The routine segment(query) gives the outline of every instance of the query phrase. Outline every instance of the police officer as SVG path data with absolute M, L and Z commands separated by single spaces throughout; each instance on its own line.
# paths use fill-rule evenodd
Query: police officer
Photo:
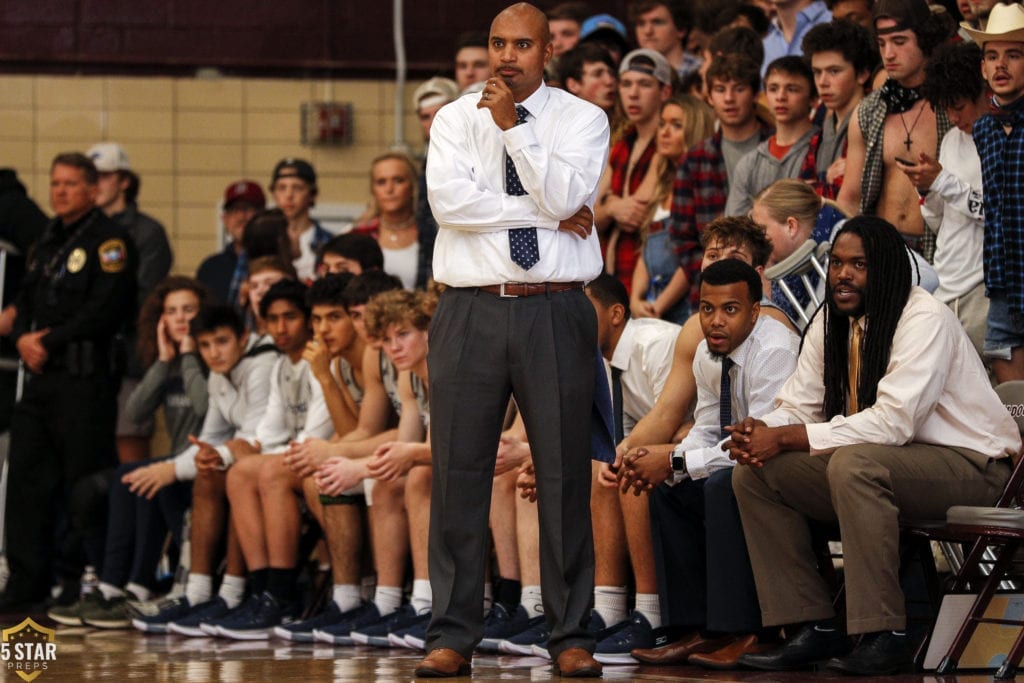
M 29 374 L 24 394 L 12 418 L 9 479 L 6 504 L 7 550 L 11 574 L 0 608 L 12 609 L 39 600 L 45 593 L 52 579 L 49 561 L 56 538 L 55 527 L 61 511 L 67 511 L 69 494 L 76 482 L 86 475 L 117 463 L 114 436 L 119 370 L 110 356 L 112 338 L 135 311 L 135 252 L 126 232 L 96 208 L 97 171 L 91 159 L 79 153 L 58 154 L 51 166 L 50 199 L 55 216 L 31 254 L 23 286 L 16 303 L 17 312 L 12 337 Z

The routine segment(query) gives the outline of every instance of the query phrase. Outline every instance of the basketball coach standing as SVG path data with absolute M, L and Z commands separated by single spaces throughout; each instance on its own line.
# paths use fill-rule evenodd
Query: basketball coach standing
M 490 492 L 502 420 L 510 393 L 515 398 L 528 430 L 537 478 L 543 599 L 551 633 L 549 648 L 556 671 L 569 676 L 599 676 L 601 667 L 590 657 L 595 643 L 585 629 L 593 585 L 594 563 L 589 511 L 591 467 L 590 433 L 597 331 L 594 311 L 582 288 L 602 271 L 602 261 L 591 210 L 608 152 L 609 125 L 602 110 L 566 92 L 546 87 L 542 76 L 553 51 L 545 15 L 533 5 L 519 3 L 504 9 L 492 22 L 489 40 L 491 76 L 480 94 L 467 94 L 439 111 L 432 127 L 427 170 L 429 201 L 440 228 L 434 252 L 434 277 L 446 286 L 430 328 L 431 442 L 434 463 L 429 552 L 434 611 L 427 638 L 427 655 L 415 672 L 422 677 L 469 675 L 471 653 L 482 635 L 484 571 Z

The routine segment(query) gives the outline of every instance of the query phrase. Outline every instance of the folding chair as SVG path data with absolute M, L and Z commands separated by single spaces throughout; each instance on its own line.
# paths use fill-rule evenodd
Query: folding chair
M 1024 460 L 1019 454 L 1016 458 L 1011 476 L 1001 496 L 993 506 L 954 506 L 948 510 L 946 523 L 943 528 L 933 529 L 932 537 L 963 540 L 972 544 L 960 567 L 956 568 L 950 592 L 977 591 L 977 596 L 936 671 L 939 675 L 954 672 L 978 624 L 987 623 L 1017 626 L 1021 629 L 1006 658 L 995 674 L 996 679 L 1013 678 L 1024 652 L 1024 620 L 989 618 L 984 615 L 996 591 L 1000 586 L 1012 588 L 1015 584 L 1007 583 L 1008 578 L 1020 577 L 1024 559 L 1017 554 L 1024 541 Z M 996 391 L 1024 434 L 1024 380 L 999 384 Z

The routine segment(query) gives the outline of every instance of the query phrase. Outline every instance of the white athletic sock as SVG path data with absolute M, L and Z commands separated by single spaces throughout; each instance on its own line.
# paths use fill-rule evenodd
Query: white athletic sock
M 425 614 L 431 611 L 432 603 L 432 594 L 429 580 L 421 579 L 416 579 L 413 583 L 413 589 L 410 601 L 417 615 Z
M 635 610 L 641 613 L 648 621 L 653 628 L 657 628 L 661 626 L 662 622 L 660 608 L 660 602 L 658 594 L 643 594 L 637 593 L 635 603 Z
M 224 600 L 229 608 L 233 609 L 241 604 L 245 593 L 245 587 L 246 581 L 244 576 L 225 575 L 222 581 L 217 595 Z
M 121 597 L 125 595 L 125 590 L 104 582 L 99 582 L 98 587 L 105 600 L 110 600 Z
M 602 618 L 606 628 L 624 621 L 627 617 L 627 591 L 625 586 L 595 586 L 594 593 L 594 609 Z
M 185 594 L 190 606 L 195 606 L 209 600 L 212 595 L 212 576 L 204 574 L 189 573 L 186 581 Z
M 544 614 L 541 589 L 540 585 L 522 586 L 520 603 L 526 610 L 528 618 L 533 618 Z
M 374 601 L 378 609 L 381 616 L 388 615 L 398 609 L 402 601 L 402 589 L 398 587 L 387 587 L 378 585 L 375 592 Z
M 362 603 L 361 586 L 357 584 L 334 584 L 332 597 L 334 602 L 342 612 L 346 612 L 355 609 Z
M 150 590 L 144 586 L 133 582 L 129 582 L 124 589 L 136 599 L 140 601 L 148 601 L 152 595 Z

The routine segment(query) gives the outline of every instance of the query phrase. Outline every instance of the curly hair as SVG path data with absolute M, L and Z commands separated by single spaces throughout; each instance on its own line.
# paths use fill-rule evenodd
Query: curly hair
M 844 60 L 852 64 L 856 73 L 872 72 L 880 61 L 880 54 L 871 34 L 867 29 L 860 25 L 846 20 L 835 20 L 831 22 L 817 25 L 808 31 L 804 37 L 801 46 L 804 55 L 809 61 L 816 53 L 827 52 L 838 52 Z
M 422 332 L 428 329 L 433 312 L 436 307 L 436 299 L 433 294 L 421 291 L 394 290 L 381 293 L 373 297 L 367 304 L 364 312 L 367 334 L 372 337 L 381 338 L 391 325 L 408 323 Z
M 210 299 L 210 292 L 204 284 L 190 277 L 178 276 L 169 276 L 156 285 L 141 305 L 137 327 L 138 334 L 137 349 L 140 357 L 147 368 L 154 363 L 158 355 L 157 326 L 163 313 L 165 300 L 169 294 L 179 291 L 190 291 L 196 294 L 201 310 Z
M 731 53 L 713 58 L 712 62 L 705 76 L 705 79 L 709 92 L 715 80 L 725 83 L 732 81 L 749 85 L 757 93 L 761 88 L 760 65 L 744 54 Z
M 987 88 L 979 68 L 982 58 L 981 48 L 975 43 L 960 42 L 946 44 L 939 47 L 925 68 L 925 80 L 921 89 L 922 96 L 936 109 L 952 107 L 958 102 L 964 100 L 971 102 L 978 101 Z

